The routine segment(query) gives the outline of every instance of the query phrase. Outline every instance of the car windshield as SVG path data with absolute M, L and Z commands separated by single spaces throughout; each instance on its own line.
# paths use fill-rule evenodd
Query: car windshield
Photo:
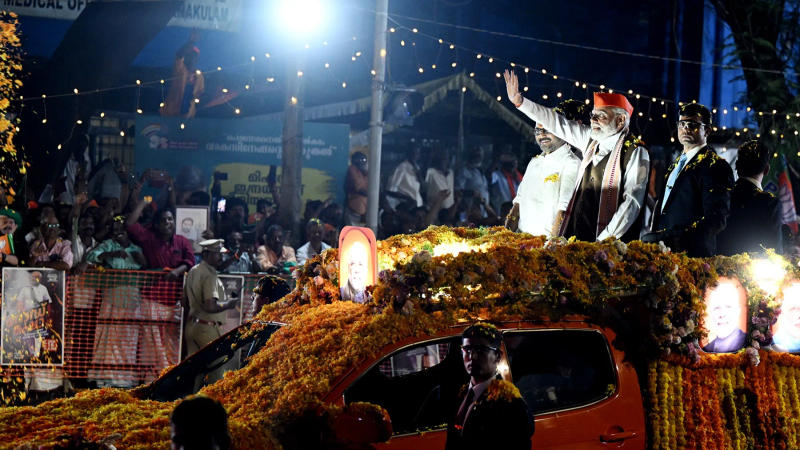
M 137 389 L 137 397 L 160 401 L 173 401 L 195 393 L 203 386 L 202 380 L 208 374 L 224 364 L 231 370 L 237 370 L 247 365 L 251 359 L 266 343 L 275 331 L 286 324 L 276 322 L 251 322 L 237 327 L 190 356 L 149 385 Z M 253 325 L 258 325 L 259 329 L 252 333 L 247 333 Z

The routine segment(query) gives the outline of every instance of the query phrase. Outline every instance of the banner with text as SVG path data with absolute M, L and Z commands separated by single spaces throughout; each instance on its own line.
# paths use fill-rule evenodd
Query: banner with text
M 252 118 L 222 119 L 185 119 L 155 116 L 139 116 L 136 120 L 135 157 L 136 172 L 142 173 L 150 168 L 169 172 L 175 180 L 177 191 L 208 190 L 215 172 L 221 172 L 222 196 L 243 198 L 254 212 L 257 199 L 266 198 L 271 199 L 270 182 L 274 179 L 279 189 L 281 184 L 282 126 L 281 121 Z M 305 122 L 303 126 L 302 186 L 301 193 L 302 200 L 324 200 L 331 197 L 340 204 L 344 204 L 344 184 L 349 158 L 349 125 Z
M 6 268 L 2 269 L 3 282 L 2 287 L 2 312 L 0 316 L 0 365 L 62 365 L 64 361 L 64 323 L 65 273 L 54 269 L 36 268 Z
M 207 29 L 223 31 L 238 31 L 241 9 L 241 0 L 185 0 L 167 26 Z M 69 20 L 75 20 L 92 0 L 0 0 L 4 11 L 12 11 L 20 15 L 24 15 Z

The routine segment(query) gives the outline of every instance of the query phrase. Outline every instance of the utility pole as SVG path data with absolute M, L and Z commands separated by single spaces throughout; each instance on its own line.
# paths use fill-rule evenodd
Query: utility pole
M 378 214 L 379 204 L 381 155 L 383 124 L 383 93 L 385 85 L 385 79 L 387 51 L 387 44 L 388 0 L 376 0 L 376 10 L 374 32 L 373 68 L 375 72 L 372 82 L 372 100 L 370 122 L 370 133 L 368 167 L 368 199 L 366 219 L 367 224 L 378 236 Z
M 291 59 L 287 67 L 287 90 L 285 100 L 285 114 L 282 133 L 282 159 L 280 189 L 279 221 L 284 228 L 292 231 L 295 238 L 299 229 L 300 211 L 301 207 L 303 136 L 303 100 L 299 59 L 298 55 L 292 54 Z

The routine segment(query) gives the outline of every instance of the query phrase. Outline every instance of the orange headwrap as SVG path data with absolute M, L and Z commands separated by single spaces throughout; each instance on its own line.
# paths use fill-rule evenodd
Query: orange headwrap
M 633 111 L 633 107 L 626 97 L 624 95 L 615 93 L 610 93 L 594 92 L 594 108 L 608 106 L 621 108 L 627 111 L 628 115 L 632 117 Z

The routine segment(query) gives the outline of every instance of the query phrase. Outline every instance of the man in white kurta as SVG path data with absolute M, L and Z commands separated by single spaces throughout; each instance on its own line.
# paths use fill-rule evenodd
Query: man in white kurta
M 419 176 L 419 169 L 418 161 L 420 153 L 419 148 L 413 147 L 408 151 L 406 159 L 401 162 L 395 169 L 390 178 L 386 186 L 386 190 L 392 192 L 405 195 L 415 202 L 417 207 L 423 206 L 423 199 L 421 193 L 421 184 Z M 402 202 L 398 199 L 389 196 L 389 201 L 392 208 L 395 208 Z
M 649 173 L 649 154 L 642 144 L 631 137 L 628 128 L 633 108 L 624 96 L 618 94 L 596 93 L 589 126 L 568 120 L 551 109 L 523 98 L 519 91 L 518 79 L 513 72 L 506 71 L 505 75 L 508 97 L 517 108 L 555 135 L 582 151 L 583 157 L 570 201 L 559 234 L 585 241 L 602 240 L 613 236 L 625 241 L 637 239 L 642 225 L 642 211 Z
M 538 235 L 543 235 L 548 238 L 558 234 L 558 223 L 559 212 L 567 209 L 575 183 L 581 161 L 580 153 L 567 143 L 545 129 L 541 124 L 537 124 L 535 131 L 537 143 L 543 152 L 530 160 L 513 201 L 514 205 L 507 219 L 507 227 L 513 229 L 516 221 L 518 231 Z M 581 120 L 584 104 L 573 100 L 566 100 L 556 109 L 570 120 Z

